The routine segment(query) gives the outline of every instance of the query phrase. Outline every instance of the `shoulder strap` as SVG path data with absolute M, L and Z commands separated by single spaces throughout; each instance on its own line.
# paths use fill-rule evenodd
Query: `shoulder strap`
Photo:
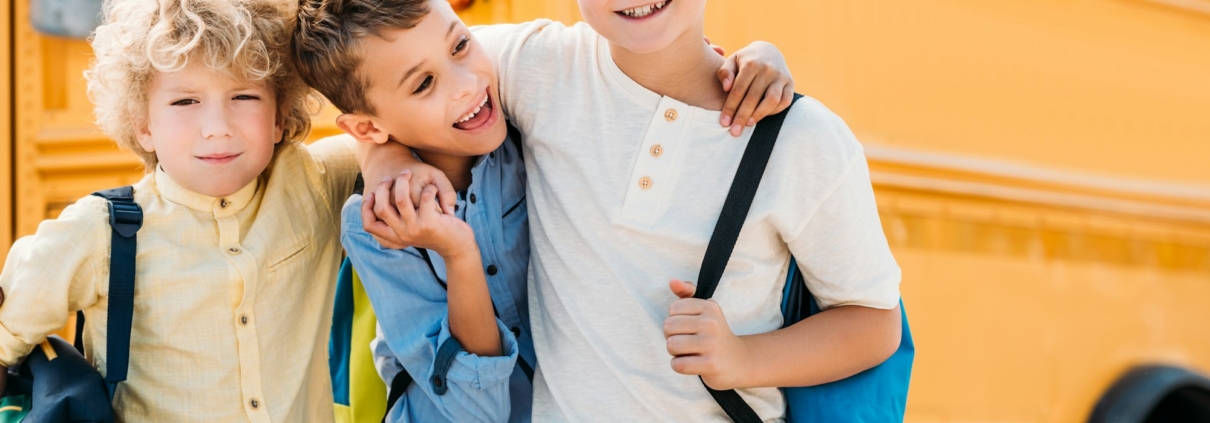
M 92 195 L 104 198 L 108 201 L 112 234 L 111 242 L 107 336 L 107 360 L 105 381 L 112 397 L 118 383 L 126 380 L 129 361 L 129 348 L 133 309 L 133 303 L 135 276 L 135 259 L 137 250 L 136 235 L 143 222 L 142 208 L 133 200 L 133 187 L 127 186 L 119 188 L 97 192 Z
M 507 134 L 509 141 L 513 143 L 516 150 L 519 156 L 523 157 L 522 146 L 522 135 L 518 128 L 511 123 L 506 121 L 507 129 Z
M 382 423 L 387 423 L 387 417 L 393 407 L 403 395 L 408 387 L 413 383 L 413 379 L 406 369 L 401 369 L 392 379 Z
M 758 123 L 743 155 L 707 248 L 697 281 L 697 287 L 694 297 L 700 299 L 708 299 L 713 296 L 731 255 L 762 178 L 784 120 L 790 107 L 780 113 L 767 117 Z M 735 390 L 717 391 L 702 383 L 732 420 L 738 423 L 760 423 L 760 418 Z M 793 98 L 794 103 L 803 96 L 796 93 Z

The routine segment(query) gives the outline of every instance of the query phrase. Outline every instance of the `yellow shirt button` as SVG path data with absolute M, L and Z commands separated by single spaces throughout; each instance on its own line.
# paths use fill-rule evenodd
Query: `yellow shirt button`
M 663 154 L 664 150 L 661 145 L 657 144 L 652 146 L 650 150 L 650 154 L 654 157 L 659 157 Z
M 249 404 L 252 409 L 258 409 L 260 404 L 259 400 L 258 400 L 254 398 L 250 400 Z
M 670 122 L 671 122 L 676 120 L 678 115 L 677 111 L 671 108 L 666 110 L 664 114 L 665 119 Z
M 241 251 L 242 250 L 236 247 L 232 247 L 227 250 L 227 252 L 231 255 L 236 255 L 240 254 Z
M 652 178 L 644 176 L 639 181 L 639 186 L 643 189 L 650 189 L 653 184 Z

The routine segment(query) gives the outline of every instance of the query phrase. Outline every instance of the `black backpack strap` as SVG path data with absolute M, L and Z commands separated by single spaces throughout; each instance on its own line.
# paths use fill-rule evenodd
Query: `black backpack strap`
M 762 178 L 782 125 L 791 108 L 788 108 L 780 113 L 766 117 L 757 124 L 746 148 L 731 186 L 707 248 L 699 274 L 694 298 L 708 299 L 713 296 L 731 255 Z M 732 420 L 738 423 L 760 423 L 760 418 L 735 390 L 717 391 L 702 383 L 706 389 Z M 803 96 L 795 93 L 794 102 Z
M 137 231 L 141 228 L 143 221 L 142 208 L 133 200 L 133 187 L 128 186 L 119 188 L 97 192 L 92 195 L 108 199 L 110 222 L 112 230 L 110 261 L 106 372 L 105 381 L 112 397 L 118 383 L 126 380 L 129 361 L 129 350 L 132 320 L 135 277 L 135 261 L 137 249 Z
M 523 157 L 522 146 L 522 135 L 518 128 L 514 126 L 511 122 L 506 121 L 507 131 L 507 136 L 509 141 L 513 143 L 517 152 L 519 156 Z
M 387 423 L 387 416 L 393 407 L 403 395 L 408 387 L 413 383 L 413 379 L 406 369 L 401 368 L 400 372 L 396 374 L 391 383 L 385 411 L 383 419 L 383 423 Z

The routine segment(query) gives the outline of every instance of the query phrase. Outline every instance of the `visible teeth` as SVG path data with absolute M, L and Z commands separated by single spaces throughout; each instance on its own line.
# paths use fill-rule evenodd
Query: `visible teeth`
M 475 117 L 482 109 L 487 103 L 489 99 L 486 95 L 483 102 L 472 111 L 455 123 L 462 123 L 467 121 Z
M 658 10 L 662 9 L 667 3 L 666 1 L 655 4 L 623 10 L 622 13 L 628 16 L 637 18 L 644 17 Z

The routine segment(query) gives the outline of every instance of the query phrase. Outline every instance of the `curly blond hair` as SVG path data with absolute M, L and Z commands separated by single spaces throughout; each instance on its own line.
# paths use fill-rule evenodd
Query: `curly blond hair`
M 149 172 L 159 163 L 154 153 L 145 151 L 136 140 L 137 129 L 146 125 L 149 86 L 157 72 L 169 73 L 181 70 L 192 60 L 199 60 L 211 69 L 243 80 L 264 80 L 275 89 L 278 108 L 278 117 L 283 124 L 283 142 L 277 147 L 302 140 L 310 130 L 310 116 L 318 107 L 309 89 L 298 76 L 289 57 L 294 11 L 282 0 L 105 0 L 103 22 L 90 39 L 95 58 L 84 75 L 88 82 L 88 94 L 94 104 L 97 126 L 120 146 L 138 154 Z

